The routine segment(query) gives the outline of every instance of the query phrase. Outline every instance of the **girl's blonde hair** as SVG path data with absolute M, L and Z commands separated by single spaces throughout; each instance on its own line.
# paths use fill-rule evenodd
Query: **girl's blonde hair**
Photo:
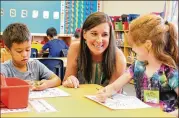
M 146 14 L 148 15 L 144 15 L 137 18 L 130 23 L 129 30 L 129 35 L 132 37 L 127 41 L 131 44 L 133 43 L 137 45 L 141 45 L 141 44 L 145 43 L 146 40 L 151 40 L 152 44 L 152 49 L 156 58 L 165 64 L 169 66 L 174 68 L 178 68 L 178 48 L 177 44 L 178 36 L 177 32 L 173 24 L 163 20 L 160 16 L 152 14 Z

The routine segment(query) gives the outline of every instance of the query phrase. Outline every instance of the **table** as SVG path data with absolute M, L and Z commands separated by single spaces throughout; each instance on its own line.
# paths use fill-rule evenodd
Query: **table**
M 112 110 L 97 103 L 84 97 L 84 95 L 88 95 L 95 94 L 97 90 L 96 88 L 100 88 L 101 86 L 93 84 L 87 84 L 85 85 L 80 85 L 80 88 L 75 89 L 73 88 L 66 88 L 62 86 L 58 87 L 61 89 L 71 94 L 71 96 L 66 97 L 46 98 L 42 98 L 45 100 L 55 108 L 59 111 L 58 112 L 42 113 L 38 113 L 29 105 L 28 107 L 32 110 L 29 112 L 17 113 L 1 114 L 1 117 L 47 117 L 168 117 L 174 117 L 169 114 L 161 111 L 160 109 L 156 108 L 135 109 L 129 110 Z

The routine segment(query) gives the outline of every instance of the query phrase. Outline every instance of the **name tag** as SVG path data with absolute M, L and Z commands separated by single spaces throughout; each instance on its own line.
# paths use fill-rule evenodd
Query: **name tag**
M 159 104 L 159 91 L 157 90 L 144 90 L 144 102 L 152 103 Z

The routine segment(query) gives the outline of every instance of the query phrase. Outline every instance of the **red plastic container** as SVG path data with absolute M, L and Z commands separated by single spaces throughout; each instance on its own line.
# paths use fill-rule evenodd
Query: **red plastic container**
M 26 108 L 28 105 L 28 101 L 30 85 L 25 81 L 21 79 L 13 77 L 9 78 L 5 78 L 7 86 L 1 86 L 1 101 L 6 107 L 10 109 L 19 108 Z

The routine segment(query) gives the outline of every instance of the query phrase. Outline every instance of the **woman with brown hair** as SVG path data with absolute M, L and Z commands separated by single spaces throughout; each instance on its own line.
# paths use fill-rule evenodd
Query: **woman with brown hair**
M 76 88 L 79 87 L 79 84 L 97 84 L 105 86 L 114 81 L 121 75 L 123 74 L 126 68 L 126 62 L 125 57 L 122 51 L 116 47 L 115 42 L 112 25 L 111 21 L 108 15 L 102 12 L 96 12 L 88 16 L 83 25 L 81 31 L 80 40 L 81 38 L 80 42 L 74 43 L 70 46 L 67 58 L 67 66 L 65 75 L 63 83 L 63 86 L 68 87 Z

